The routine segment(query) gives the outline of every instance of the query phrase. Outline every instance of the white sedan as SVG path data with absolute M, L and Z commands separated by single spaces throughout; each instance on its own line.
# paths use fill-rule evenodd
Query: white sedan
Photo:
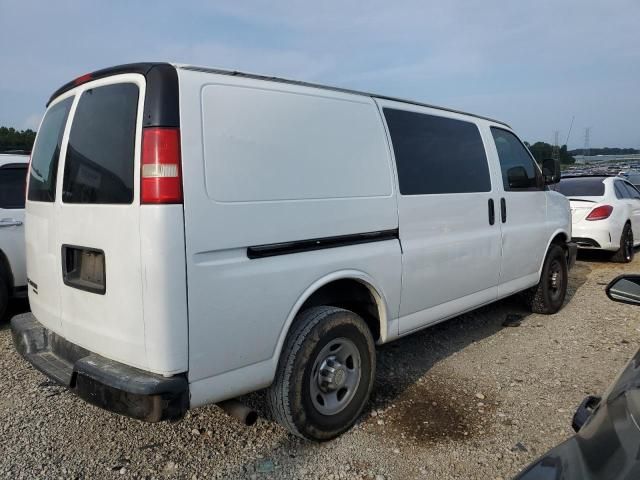
M 10 297 L 26 297 L 27 291 L 26 287 L 27 283 L 25 258 L 24 225 L 25 189 L 29 155 L 16 155 L 0 154 L 0 321 L 2 320 Z
M 640 245 L 640 191 L 623 177 L 589 176 L 563 177 L 555 189 L 569 198 L 572 215 L 572 240 L 582 249 L 599 249 L 615 252 L 612 260 L 626 263 L 632 261 L 634 254 L 634 246 Z

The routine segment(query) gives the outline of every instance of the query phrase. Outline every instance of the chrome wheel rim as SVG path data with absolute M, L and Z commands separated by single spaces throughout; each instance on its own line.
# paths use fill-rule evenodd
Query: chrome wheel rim
M 314 361 L 310 381 L 310 394 L 313 405 L 322 415 L 334 415 L 340 412 L 349 405 L 357 390 L 361 379 L 361 359 L 359 351 L 355 344 L 349 339 L 341 337 L 332 340 L 322 348 Z
M 631 230 L 629 230 L 626 236 L 624 245 L 625 253 L 625 259 L 630 261 L 633 255 L 633 234 Z
M 550 295 L 553 300 L 557 300 L 560 296 L 563 288 L 564 278 L 562 267 L 558 260 L 553 260 L 550 266 L 549 271 L 549 279 L 548 277 Z

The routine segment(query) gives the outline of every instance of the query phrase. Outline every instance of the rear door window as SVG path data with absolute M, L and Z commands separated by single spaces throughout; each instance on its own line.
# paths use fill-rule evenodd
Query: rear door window
M 25 190 L 24 192 L 27 170 L 27 165 L 8 165 L 0 168 L 0 209 L 23 209 L 25 205 Z
M 139 93 L 137 85 L 130 83 L 121 83 L 89 89 L 82 93 L 73 120 L 66 155 L 63 184 L 63 202 L 68 203 L 95 204 L 129 204 L 133 202 L 134 180 L 134 158 L 138 97 Z
M 32 154 L 28 194 L 28 199 L 32 201 L 51 202 L 55 201 L 58 164 L 64 129 L 73 100 L 73 96 L 54 105 L 47 110 L 39 130 Z
M 401 195 L 443 194 L 450 193 L 487 192 L 492 191 L 487 159 L 479 130 L 474 123 L 442 117 L 396 109 L 384 108 L 384 114 L 388 125 L 396 160 Z
M 544 189 L 541 175 L 534 160 L 528 151 L 516 136 L 512 133 L 501 128 L 491 127 L 491 130 L 497 150 L 501 168 L 504 190 L 507 191 L 523 191 L 540 190 Z

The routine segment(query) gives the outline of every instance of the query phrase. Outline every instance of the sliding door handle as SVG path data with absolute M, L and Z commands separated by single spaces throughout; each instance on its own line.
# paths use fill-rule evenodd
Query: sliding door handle
M 505 223 L 507 218 L 506 203 L 505 198 L 501 198 L 500 205 L 501 203 L 501 219 L 502 223 Z
M 488 203 L 489 224 L 494 226 L 495 220 L 495 214 L 494 203 L 493 199 L 488 199 Z

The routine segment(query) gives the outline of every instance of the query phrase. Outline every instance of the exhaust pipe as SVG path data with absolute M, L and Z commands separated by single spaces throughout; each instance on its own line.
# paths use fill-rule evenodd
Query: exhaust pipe
M 253 409 L 243 404 L 235 399 L 231 399 L 218 403 L 217 405 L 224 410 L 226 414 L 236 419 L 247 426 L 251 426 L 255 424 L 258 418 L 257 412 Z

